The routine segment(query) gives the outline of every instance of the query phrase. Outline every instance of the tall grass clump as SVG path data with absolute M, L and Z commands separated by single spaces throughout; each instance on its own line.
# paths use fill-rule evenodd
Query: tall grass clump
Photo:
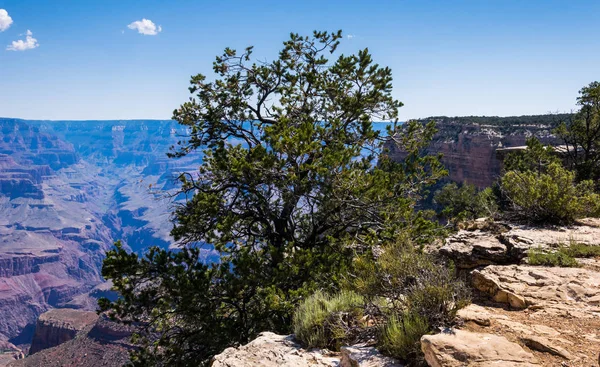
M 415 364 L 422 364 L 423 360 L 420 347 L 420 340 L 423 335 L 428 334 L 431 330 L 430 326 L 425 318 L 415 313 L 404 313 L 401 317 L 391 316 L 384 325 L 381 332 L 381 336 L 378 344 L 380 351 L 388 355 L 396 357 L 406 361 L 411 361 Z
M 293 327 L 296 338 L 302 342 L 306 347 L 328 348 L 337 351 L 344 343 L 351 343 L 356 334 L 364 308 L 364 297 L 352 291 L 343 291 L 335 295 L 330 295 L 321 291 L 317 291 L 300 304 L 293 317 Z

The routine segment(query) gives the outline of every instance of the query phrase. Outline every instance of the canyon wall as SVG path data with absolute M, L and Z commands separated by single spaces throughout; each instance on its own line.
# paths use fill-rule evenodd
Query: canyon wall
M 540 116 L 528 116 L 501 118 L 469 117 L 454 118 L 444 117 L 437 117 L 421 120 L 425 122 L 435 120 L 438 131 L 426 151 L 431 154 L 443 154 L 442 162 L 449 172 L 448 178 L 453 181 L 461 183 L 465 182 L 481 188 L 490 186 L 497 180 L 502 170 L 502 161 L 495 151 L 500 148 L 524 146 L 528 137 L 537 136 L 544 144 L 559 145 L 562 141 L 551 133 L 555 125 L 565 115 L 544 115 Z M 389 142 L 385 145 L 389 149 L 389 153 L 395 160 L 401 160 L 407 155 L 393 143 Z
M 199 155 L 177 160 L 167 159 L 166 152 L 186 132 L 173 121 L 29 121 L 0 118 L 0 342 L 9 342 L 25 350 L 31 341 L 38 316 L 51 308 L 73 308 L 95 310 L 98 297 L 111 295 L 100 274 L 105 251 L 110 248 L 115 240 L 120 239 L 133 250 L 140 252 L 152 245 L 167 247 L 174 242 L 169 235 L 171 227 L 169 217 L 174 202 L 167 194 L 167 190 L 174 188 L 176 173 L 195 169 L 200 161 Z

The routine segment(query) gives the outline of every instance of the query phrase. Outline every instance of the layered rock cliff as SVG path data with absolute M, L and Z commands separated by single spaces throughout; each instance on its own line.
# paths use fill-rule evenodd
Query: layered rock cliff
M 0 118 L 0 235 L 0 341 L 9 341 L 25 350 L 31 341 L 36 320 L 41 313 L 56 307 L 95 309 L 98 296 L 111 295 L 107 289 L 102 289 L 101 266 L 105 251 L 120 238 L 136 252 L 153 245 L 167 246 L 171 243 L 169 215 L 173 203 L 163 191 L 174 187 L 173 178 L 178 172 L 196 167 L 199 157 L 168 161 L 166 151 L 186 132 L 171 121 L 103 121 L 65 122 L 31 121 Z
M 68 310 L 54 310 L 42 315 L 38 323 L 32 349 L 36 347 L 35 352 L 23 359 L 8 361 L 6 365 L 14 367 L 80 366 L 85 367 L 108 366 L 112 367 L 125 365 L 129 359 L 129 352 L 134 348 L 128 341 L 134 329 L 111 321 L 102 315 L 98 316 L 95 312 L 91 312 Z M 3 362 L 0 358 L 0 366 Z
M 528 137 L 537 136 L 544 144 L 559 145 L 562 141 L 552 134 L 552 130 L 565 115 L 545 115 L 541 116 L 527 116 L 500 118 L 470 117 L 453 118 L 445 117 L 435 117 L 421 120 L 425 122 L 432 120 L 436 121 L 438 132 L 434 137 L 427 151 L 432 154 L 443 154 L 442 162 L 449 171 L 449 179 L 460 183 L 465 182 L 481 188 L 491 186 L 501 173 L 502 167 L 502 162 L 497 155 L 496 150 L 502 148 L 524 146 Z M 387 147 L 391 156 L 399 161 L 405 157 L 405 153 L 390 142 Z
M 72 339 L 82 330 L 88 326 L 96 322 L 98 315 L 94 312 L 66 309 L 53 309 L 41 315 L 37 320 L 36 327 L 29 354 L 34 354 L 39 351 L 57 346 Z

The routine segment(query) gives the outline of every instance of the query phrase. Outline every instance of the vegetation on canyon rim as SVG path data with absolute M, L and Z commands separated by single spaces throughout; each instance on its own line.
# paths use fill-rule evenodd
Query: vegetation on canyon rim
M 101 300 L 100 308 L 123 322 L 134 322 L 142 327 L 134 340 L 141 347 L 132 354 L 133 365 L 173 366 L 206 363 L 225 348 L 245 343 L 264 330 L 295 334 L 308 345 L 335 348 L 346 342 L 374 338 L 383 352 L 418 364 L 420 356 L 419 339 L 424 334 L 452 323 L 457 310 L 470 299 L 465 285 L 456 278 L 453 267 L 421 250 L 444 233 L 430 212 L 416 209 L 430 187 L 446 174 L 437 156 L 428 155 L 426 149 L 436 131 L 434 124 L 411 121 L 396 129 L 398 110 L 403 104 L 391 97 L 392 70 L 375 64 L 367 50 L 329 60 L 341 40 L 341 33 L 315 32 L 311 38 L 292 34 L 273 62 L 254 61 L 251 46 L 240 53 L 227 48 L 214 62 L 215 81 L 198 74 L 191 79 L 190 92 L 195 96 L 174 112 L 174 119 L 191 130 L 189 138 L 175 146 L 170 156 L 181 157 L 202 150 L 205 158 L 197 173 L 181 175 L 181 194 L 189 198 L 175 210 L 173 236 L 185 246 L 175 251 L 154 247 L 141 257 L 117 243 L 104 262 L 103 275 L 122 296 L 116 301 Z M 517 210 L 529 210 L 511 184 L 511 172 L 534 176 L 526 185 L 526 190 L 542 190 L 537 184 L 544 175 L 563 174 L 564 167 L 551 164 L 538 171 L 528 168 L 529 156 L 524 157 L 503 177 L 500 193 L 491 190 L 475 194 L 474 188 L 454 186 L 437 196 L 437 200 L 447 206 L 446 217 L 464 219 L 494 212 L 507 201 Z M 372 120 L 393 122 L 387 134 L 407 155 L 403 161 L 393 162 L 385 153 L 384 136 L 373 128 Z M 219 263 L 203 264 L 202 250 L 209 243 L 222 255 Z M 586 182 L 567 175 L 565 181 L 578 198 L 582 187 L 593 189 Z M 583 213 L 577 210 L 566 220 Z
M 579 218 L 590 216 L 600 216 L 600 119 L 600 83 L 594 81 L 580 90 L 580 96 L 576 99 L 581 107 L 574 115 L 558 115 L 561 119 L 554 131 L 556 135 L 562 138 L 564 145 L 559 152 L 551 146 L 543 145 L 535 136 L 527 139 L 527 149 L 509 154 L 504 161 L 504 173 L 495 187 L 479 191 L 471 185 L 450 183 L 434 194 L 434 201 L 443 206 L 440 215 L 454 222 L 484 216 L 498 216 L 538 223 L 568 224 Z
M 252 47 L 240 53 L 228 48 L 214 63 L 216 81 L 208 82 L 203 74 L 192 77 L 190 91 L 195 97 L 174 112 L 174 118 L 190 129 L 192 135 L 173 150 L 172 156 L 184 156 L 202 148 L 205 157 L 198 173 L 181 175 L 182 192 L 190 198 L 175 211 L 176 225 L 171 233 L 187 246 L 174 252 L 153 247 L 142 257 L 129 253 L 119 244 L 107 254 L 102 273 L 123 296 L 114 303 L 102 301 L 100 306 L 122 320 L 139 322 L 147 327 L 135 339 L 142 348 L 133 354 L 132 363 L 139 365 L 197 365 L 229 346 L 247 342 L 263 330 L 291 333 L 293 312 L 301 301 L 317 291 L 333 294 L 340 292 L 356 270 L 356 259 L 377 269 L 372 249 L 394 243 L 400 251 L 415 251 L 413 247 L 430 242 L 438 233 L 437 226 L 422 212 L 413 210 L 427 187 L 446 174 L 437 157 L 422 154 L 436 130 L 433 124 L 407 123 L 394 140 L 409 155 L 403 162 L 393 162 L 384 153 L 383 136 L 373 128 L 372 120 L 396 122 L 400 103 L 391 96 L 391 70 L 374 63 L 367 49 L 350 56 L 342 55 L 331 61 L 326 56 L 336 51 L 342 33 L 316 32 L 311 38 L 292 34 L 274 62 L 252 62 Z M 219 264 L 201 264 L 201 248 L 207 242 L 222 254 Z M 389 270 L 375 269 L 382 274 Z

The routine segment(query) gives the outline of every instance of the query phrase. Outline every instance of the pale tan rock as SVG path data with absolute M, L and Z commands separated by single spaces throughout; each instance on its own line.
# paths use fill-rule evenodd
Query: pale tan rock
M 454 260 L 458 267 L 468 269 L 490 264 L 518 264 L 526 257 L 529 250 L 533 248 L 540 248 L 547 251 L 554 251 L 560 246 L 566 246 L 573 242 L 600 246 L 600 227 L 594 224 L 599 221 L 588 220 L 576 225 L 565 227 L 535 227 L 520 225 L 500 224 L 509 230 L 492 232 L 481 230 L 461 230 L 446 239 L 444 245 L 439 249 L 440 253 Z
M 442 255 L 449 257 L 454 260 L 458 267 L 467 269 L 485 265 L 501 263 L 506 263 L 508 259 L 507 249 L 505 245 L 501 243 L 495 235 L 488 232 L 478 230 L 474 231 L 461 230 L 454 235 L 447 238 L 444 245 L 439 251 Z
M 423 336 L 420 341 L 427 363 L 432 367 L 461 367 L 465 366 L 474 367 L 500 366 L 505 367 L 536 367 L 540 365 L 534 355 L 526 351 L 518 344 L 510 342 L 506 338 L 492 334 L 476 333 L 460 330 L 453 330 L 452 332 Z
M 600 273 L 589 269 L 581 268 L 541 267 L 522 265 L 501 266 L 492 265 L 480 270 L 473 271 L 472 276 L 475 288 L 490 295 L 495 301 L 509 304 L 516 308 L 523 308 L 520 306 L 535 306 L 535 309 L 550 314 L 578 317 L 596 317 L 600 315 L 600 306 L 597 299 L 600 295 Z
M 532 350 L 535 350 L 548 353 L 562 357 L 568 360 L 573 358 L 569 352 L 552 341 L 542 337 L 530 335 L 530 336 L 521 337 L 521 341 Z
M 509 329 L 514 333 L 521 335 L 541 335 L 549 337 L 557 337 L 561 335 L 561 333 L 555 329 L 545 325 L 536 325 L 538 324 L 528 325 L 514 321 L 502 319 L 498 319 L 497 323 Z
M 373 347 L 361 346 L 354 346 L 350 347 L 341 347 L 341 358 L 340 367 L 403 367 L 403 364 L 392 358 L 384 356 Z
M 211 363 L 211 367 L 272 367 L 281 366 L 285 367 L 302 366 L 320 367 L 331 366 L 338 366 L 340 362 L 340 358 L 326 356 L 324 352 L 319 350 L 312 350 L 308 351 L 302 348 L 299 344 L 295 342 L 292 336 L 285 336 L 279 335 L 269 332 L 263 332 L 255 339 L 246 345 L 235 348 L 228 348 L 218 355 L 214 357 Z
M 471 304 L 457 311 L 457 317 L 461 319 L 466 322 L 473 322 L 479 325 L 484 326 L 490 326 L 493 320 L 503 319 L 505 320 L 509 318 L 504 315 L 495 314 L 484 307 L 476 304 Z
M 523 309 L 527 307 L 525 298 L 513 292 L 500 284 L 496 278 L 487 275 L 478 270 L 472 271 L 472 281 L 475 288 L 490 295 L 494 301 L 507 304 L 516 309 Z

